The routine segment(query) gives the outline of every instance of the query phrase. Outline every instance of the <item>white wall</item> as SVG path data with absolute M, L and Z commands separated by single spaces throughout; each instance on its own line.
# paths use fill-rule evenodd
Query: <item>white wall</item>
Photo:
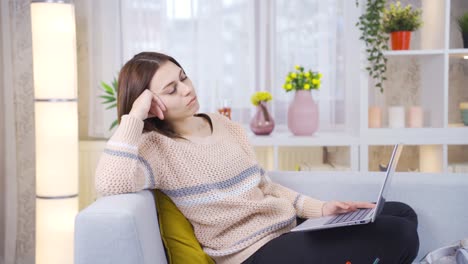
M 5 183 L 4 179 L 5 175 L 4 159 L 5 155 L 4 136 L 4 103 L 3 101 L 5 97 L 3 93 L 4 89 L 3 74 L 3 63 L 4 62 L 0 61 L 0 93 L 1 91 L 0 98 L 0 134 L 0 264 L 4 264 L 4 255 L 5 225 L 4 221 L 5 217 L 5 192 L 4 187 Z M 3 58 L 3 47 L 2 43 L 3 41 L 2 34 L 0 34 L 0 58 Z M 1 7 L 0 5 L 0 21 L 2 20 Z

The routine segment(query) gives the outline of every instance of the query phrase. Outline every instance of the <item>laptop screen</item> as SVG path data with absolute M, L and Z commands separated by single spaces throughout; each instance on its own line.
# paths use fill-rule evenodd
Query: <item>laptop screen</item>
M 374 222 L 376 218 L 381 212 L 385 203 L 387 196 L 388 190 L 391 183 L 392 178 L 397 166 L 403 147 L 404 146 L 400 144 L 396 144 L 394 147 L 389 163 L 387 167 L 386 175 L 381 190 L 379 194 L 377 203 L 377 207 L 374 214 L 372 218 L 372 222 Z

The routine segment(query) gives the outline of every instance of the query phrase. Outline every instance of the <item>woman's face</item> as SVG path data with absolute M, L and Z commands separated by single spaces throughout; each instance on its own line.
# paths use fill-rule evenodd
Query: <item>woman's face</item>
M 158 96 L 164 103 L 167 109 L 164 113 L 164 119 L 168 121 L 180 120 L 195 115 L 199 109 L 199 103 L 191 81 L 185 74 L 183 70 L 171 61 L 167 61 L 161 65 L 153 77 L 150 83 L 150 90 Z

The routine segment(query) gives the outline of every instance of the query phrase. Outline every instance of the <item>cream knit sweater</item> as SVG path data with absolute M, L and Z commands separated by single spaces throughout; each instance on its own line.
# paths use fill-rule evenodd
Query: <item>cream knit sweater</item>
M 249 143 L 248 138 L 242 126 L 217 113 L 209 113 L 213 128 L 213 134 L 205 138 L 206 142 L 177 141 L 155 132 L 143 133 L 143 121 L 128 115 L 124 115 L 117 130 L 107 143 L 96 170 L 96 188 L 101 195 L 109 195 L 139 191 L 145 189 L 159 189 L 171 198 L 193 226 L 195 234 L 204 251 L 218 263 L 241 263 L 266 243 L 296 226 L 296 217 L 309 218 L 321 216 L 321 210 L 324 202 L 298 193 L 271 181 L 266 173 L 258 164 L 253 150 Z

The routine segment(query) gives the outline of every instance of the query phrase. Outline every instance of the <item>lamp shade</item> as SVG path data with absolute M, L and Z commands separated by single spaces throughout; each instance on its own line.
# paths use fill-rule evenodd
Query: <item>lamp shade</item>
M 74 229 L 74 219 L 78 210 L 78 197 L 68 199 L 55 199 L 51 200 L 43 199 L 36 199 L 36 263 L 42 263 L 46 264 L 53 263 L 73 263 L 74 250 L 73 249 L 73 241 L 74 237 L 73 233 Z
M 44 0 L 44 2 L 34 0 L 31 4 L 31 11 L 35 106 L 36 158 L 36 264 L 50 264 L 73 263 L 73 241 L 74 219 L 78 211 L 78 143 L 77 84 L 76 47 L 74 8 L 72 4 L 57 0 Z
M 76 98 L 77 73 L 76 58 L 76 36 L 74 12 L 74 6 L 71 4 L 43 2 L 34 2 L 31 6 L 32 39 L 33 41 L 33 60 L 35 95 L 36 99 L 71 98 Z
M 35 103 L 36 154 L 36 194 L 41 197 L 48 196 L 70 196 L 78 193 L 78 131 L 77 108 L 77 102 L 61 102 L 53 103 L 40 101 Z

